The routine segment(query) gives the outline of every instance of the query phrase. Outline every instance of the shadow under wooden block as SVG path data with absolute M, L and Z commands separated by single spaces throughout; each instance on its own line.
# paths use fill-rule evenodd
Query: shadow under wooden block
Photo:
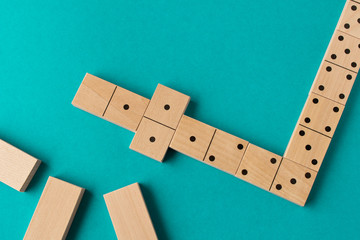
M 326 153 L 331 141 L 331 138 L 323 135 L 310 129 L 304 127 L 298 124 L 293 133 L 285 152 L 284 157 L 309 168 L 315 171 L 318 171 L 322 163 Z
M 105 202 L 107 206 L 109 213 L 111 219 L 118 239 L 147 240 L 152 240 L 157 239 L 157 237 L 152 223 L 144 200 L 138 183 L 134 183 L 134 184 L 127 186 L 104 195 Z
M 329 137 L 332 137 L 340 120 L 344 107 L 343 105 L 321 96 L 313 93 L 311 93 L 308 97 L 299 119 L 299 123 L 304 126 L 318 132 L 323 134 Z
M 249 143 L 239 167 L 236 173 L 236 177 L 237 177 L 250 183 L 263 189 L 268 191 L 270 188 L 279 166 L 281 161 L 282 157 L 271 152 Z
M 29 225 L 23 240 L 53 239 L 65 239 L 84 193 L 85 189 L 79 187 L 53 177 L 49 177 Z
M 327 50 L 324 57 L 325 60 L 333 63 L 348 69 L 352 71 L 357 73 L 360 65 L 360 40 L 345 33 L 336 30 L 333 35 Z
M 140 124 L 130 145 L 130 149 L 131 149 L 151 158 L 156 160 L 162 162 L 166 153 L 170 143 L 175 131 L 172 129 L 156 122 L 145 117 L 141 120 Z
M 170 144 L 170 148 L 171 148 L 179 152 L 196 159 L 203 161 L 210 144 L 215 133 L 215 128 L 189 117 L 185 115 L 183 115 L 178 126 L 176 130 L 173 138 Z
M 235 174 L 238 168 L 246 149 L 248 145 L 248 141 L 242 139 L 225 132 L 217 129 L 214 136 L 205 158 L 204 162 L 210 165 L 233 175 Z
M 17 148 L 0 139 L 0 181 L 20 192 L 24 192 L 28 186 L 31 180 L 35 174 L 38 168 L 41 163 L 41 161 L 20 150 Z
M 176 129 L 182 116 L 183 115 L 190 100 L 190 97 L 174 90 L 163 85 L 159 84 L 158 85 L 154 93 L 146 110 L 145 115 L 148 118 L 165 125 L 173 129 Z
M 356 78 L 356 73 L 353 72 L 326 61 L 323 61 L 319 69 L 313 84 L 311 91 L 317 94 L 342 104 L 345 105 L 350 94 L 353 85 Z
M 309 195 L 316 177 L 317 172 L 303 166 L 288 159 L 284 158 L 280 166 L 277 174 L 271 187 L 270 191 L 275 194 L 299 205 L 304 206 Z
M 338 23 L 337 28 L 338 29 L 346 33 L 355 37 L 360 38 L 360 4 L 353 1 L 348 0 L 346 3 Z
M 116 86 L 116 89 L 104 114 L 104 119 L 105 119 L 115 124 L 134 132 L 136 131 L 139 124 L 149 103 L 149 99 L 143 97 L 118 86 Z
M 102 79 L 87 73 L 84 78 L 72 102 L 74 106 L 90 113 L 97 116 L 102 117 L 109 102 L 111 98 L 115 91 L 116 85 L 113 84 Z

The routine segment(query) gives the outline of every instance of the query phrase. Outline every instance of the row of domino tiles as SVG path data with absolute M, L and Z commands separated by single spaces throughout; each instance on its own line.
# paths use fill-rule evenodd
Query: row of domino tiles
M 356 77 L 360 52 L 359 38 L 360 34 L 360 5 L 352 1 L 347 1 L 339 22 L 328 48 L 312 87 L 310 93 L 285 153 L 283 157 L 256 146 L 244 140 L 189 117 L 183 114 L 191 98 L 183 94 L 159 84 L 150 100 L 89 74 L 86 75 L 73 101 L 73 105 L 125 128 L 136 132 L 132 142 L 130 148 L 149 157 L 159 161 L 163 160 L 168 147 L 234 175 L 246 181 L 300 205 L 304 206 L 340 118 Z

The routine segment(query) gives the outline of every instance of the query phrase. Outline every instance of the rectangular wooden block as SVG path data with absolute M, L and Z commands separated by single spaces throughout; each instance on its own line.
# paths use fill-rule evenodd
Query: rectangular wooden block
M 182 153 L 198 160 L 203 161 L 206 153 L 209 147 L 215 132 L 215 128 L 189 117 L 184 114 L 181 119 L 178 127 L 175 132 L 174 136 L 170 144 L 171 148 Z
M 160 84 L 159 83 L 156 89 L 146 110 L 145 115 L 146 117 L 165 125 L 171 128 L 176 129 L 181 118 L 185 111 L 188 104 L 190 100 L 190 97 Z
M 31 156 L 20 150 L 0 139 L 0 181 L 17 190 L 21 192 L 25 191 L 32 178 L 36 172 L 41 162 L 41 161 Z
M 360 60 L 360 40 L 345 33 L 336 30 L 334 33 L 324 57 L 324 59 L 328 61 L 348 69 L 357 73 L 359 68 Z
M 49 177 L 34 213 L 25 235 L 24 240 L 54 239 L 65 239 L 77 210 L 84 192 L 84 189 L 66 182 L 53 177 Z
M 323 134 L 329 137 L 332 137 L 340 120 L 344 107 L 343 105 L 321 96 L 313 93 L 311 93 L 307 100 L 300 116 L 299 123 L 304 126 Z
M 338 23 L 337 29 L 355 37 L 360 38 L 360 4 L 356 2 L 348 0 L 346 3 Z
M 131 149 L 151 158 L 156 160 L 162 162 L 170 143 L 175 131 L 172 129 L 156 122 L 145 117 L 144 117 L 141 122 L 135 135 L 131 143 L 130 148 Z
M 152 223 L 145 203 L 138 182 L 133 184 L 104 195 L 104 197 L 116 234 L 118 239 L 146 240 L 150 240 L 157 239 L 157 237 Z
M 225 132 L 217 129 L 207 153 L 204 161 L 208 164 L 228 173 L 235 175 L 243 156 L 246 149 L 248 145 L 248 141 L 242 139 Z
M 311 169 L 315 171 L 319 170 L 331 141 L 331 138 L 299 125 L 298 124 L 293 133 L 285 152 L 284 157 L 298 163 Z
M 318 173 L 314 171 L 299 164 L 285 158 L 284 158 L 280 166 L 277 174 L 275 178 L 270 191 L 275 194 L 299 205 L 304 206 L 306 202 L 309 195 L 317 174 Z
M 342 104 L 345 105 L 353 85 L 356 78 L 356 73 L 353 72 L 326 61 L 323 61 L 319 69 L 313 84 L 311 91 L 317 94 Z
M 104 114 L 105 119 L 131 131 L 136 131 L 139 124 L 149 103 L 149 99 L 143 97 L 127 90 L 116 85 L 116 89 Z
M 250 183 L 263 189 L 268 191 L 270 188 L 281 161 L 282 157 L 271 152 L 250 143 L 249 144 L 245 153 L 238 169 L 235 176 Z
M 116 85 L 113 84 L 102 79 L 87 73 L 84 78 L 72 102 L 74 106 L 97 116 L 102 117 L 109 102 L 111 98 L 114 93 Z

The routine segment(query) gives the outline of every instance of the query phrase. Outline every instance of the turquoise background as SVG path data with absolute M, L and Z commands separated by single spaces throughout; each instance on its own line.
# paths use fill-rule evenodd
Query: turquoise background
M 355 83 L 353 90 L 305 209 L 200 162 L 170 150 L 162 164 L 128 149 L 133 133 L 73 107 L 71 102 L 86 72 L 91 73 L 144 96 L 150 98 L 158 82 L 191 96 L 191 101 L 186 114 L 279 154 L 283 154 L 344 5 L 345 1 L 328 0 L 264 1 L 215 0 L 191 1 L 187 0 L 161 1 L 128 0 L 112 1 L 89 0 L 75 1 L 21 1 L 13 0 L 0 2 L 0 138 L 44 161 L 26 192 L 20 193 L 0 183 L 0 239 L 22 239 L 49 175 L 57 177 L 87 189 L 67 239 L 112 239 L 116 238 L 102 195 L 131 183 L 139 182 L 159 239 L 349 239 L 359 238 L 360 210 L 359 203 L 360 189 L 359 185 L 360 93 L 359 83 Z

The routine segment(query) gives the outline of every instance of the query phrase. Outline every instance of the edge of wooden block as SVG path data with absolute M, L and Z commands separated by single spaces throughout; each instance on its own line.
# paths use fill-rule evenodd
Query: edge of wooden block
M 36 158 L 36 162 L 27 178 L 23 185 L 19 191 L 22 192 L 26 191 L 27 188 L 33 177 L 37 171 L 41 163 L 41 160 L 37 159 Z

